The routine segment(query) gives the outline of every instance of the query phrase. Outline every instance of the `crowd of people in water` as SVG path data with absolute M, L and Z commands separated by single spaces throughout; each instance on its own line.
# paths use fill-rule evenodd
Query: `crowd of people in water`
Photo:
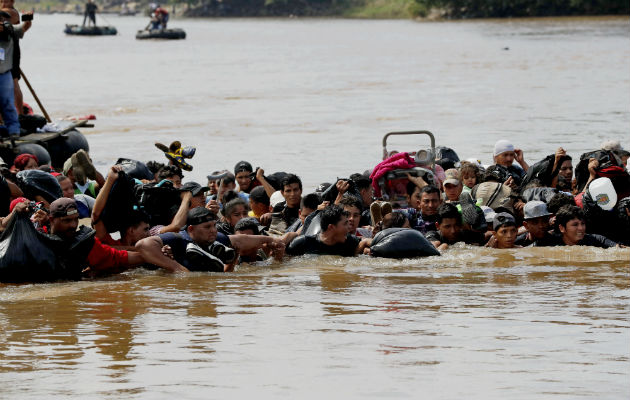
M 626 169 L 629 153 L 616 141 L 605 142 L 599 149 L 584 154 L 575 162 L 562 148 L 530 166 L 521 151 L 506 140 L 497 141 L 493 150 L 494 165 L 484 166 L 477 160 L 460 160 L 455 151 L 441 146 L 427 162 L 426 153 L 393 153 L 374 168 L 333 182 L 326 182 L 307 192 L 297 174 L 281 172 L 270 174 L 246 161 L 239 161 L 232 170 L 217 170 L 208 175 L 207 185 L 185 180 L 184 171 L 190 170 L 195 149 L 175 142 L 168 146 L 156 144 L 166 157 L 165 163 L 121 159 L 103 175 L 96 170 L 84 149 L 74 153 L 60 172 L 40 163 L 34 154 L 20 154 L 10 167 L 3 163 L 0 185 L 1 206 L 0 273 L 4 257 L 10 257 L 12 233 L 22 220 L 22 230 L 37 232 L 33 237 L 54 251 L 50 254 L 70 265 L 75 277 L 122 271 L 132 266 L 145 265 L 175 272 L 200 271 L 231 272 L 238 263 L 252 263 L 306 254 L 319 254 L 347 256 L 387 254 L 394 257 L 439 254 L 457 243 L 503 249 L 531 246 L 592 246 L 605 248 L 630 245 L 630 177 Z M 36 248 L 33 243 L 22 243 L 26 249 Z M 375 251 L 379 245 L 391 251 Z

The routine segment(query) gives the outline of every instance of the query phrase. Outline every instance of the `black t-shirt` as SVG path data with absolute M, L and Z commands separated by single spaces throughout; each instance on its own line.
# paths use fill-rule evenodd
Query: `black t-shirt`
M 601 235 L 595 234 L 586 234 L 584 238 L 577 244 L 583 246 L 590 246 L 602 248 L 606 248 L 613 247 L 617 246 L 617 243 Z M 553 236 L 553 240 L 551 245 L 560 246 L 564 246 L 565 244 L 562 239 L 562 235 L 558 234 Z
M 547 232 L 543 238 L 532 241 L 529 237 L 527 231 L 525 233 L 518 235 L 515 241 L 515 245 L 524 247 L 528 246 L 539 247 L 555 246 L 555 238 Z
M 178 233 L 170 232 L 158 235 L 162 241 L 163 245 L 167 245 L 171 247 L 175 261 L 188 268 L 190 266 L 186 256 L 186 249 L 189 243 L 193 243 L 192 239 L 184 229 Z M 224 246 L 218 239 L 215 242 L 209 246 L 203 246 L 199 245 L 203 250 L 212 254 L 217 253 L 211 250 L 211 246 Z M 220 260 L 225 263 L 231 262 L 233 260 L 225 259 Z
M 315 236 L 300 236 L 292 241 L 286 251 L 287 255 L 301 255 L 308 254 L 331 255 L 337 255 L 347 257 L 354 256 L 357 248 L 360 242 L 359 238 L 353 235 L 348 234 L 346 238 L 345 242 L 332 245 L 326 245 L 319 239 L 319 235 Z
M 435 241 L 439 241 L 441 243 L 446 243 L 449 245 L 459 242 L 463 242 L 467 244 L 478 245 L 483 245 L 485 242 L 485 237 L 483 233 L 470 231 L 471 230 L 461 230 L 458 238 L 454 241 L 449 241 L 445 240 L 440 231 L 436 230 L 437 231 L 430 231 L 425 234 L 425 237 L 431 242 Z

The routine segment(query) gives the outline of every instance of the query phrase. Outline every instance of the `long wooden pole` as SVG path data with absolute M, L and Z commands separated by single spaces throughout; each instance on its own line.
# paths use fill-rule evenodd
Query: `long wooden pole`
M 49 123 L 53 121 L 51 119 L 50 117 L 43 106 L 34 90 L 23 72 L 20 67 L 20 74 L 30 91 L 37 103 L 40 109 Z

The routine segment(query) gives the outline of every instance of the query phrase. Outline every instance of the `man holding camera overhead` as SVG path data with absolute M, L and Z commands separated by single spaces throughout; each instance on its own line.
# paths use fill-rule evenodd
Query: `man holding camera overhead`
M 12 26 L 12 15 L 3 9 L 0 13 L 0 112 L 5 125 L 11 138 L 19 137 L 20 133 L 20 127 L 17 110 L 16 111 L 14 92 L 14 81 L 13 70 L 15 69 L 19 74 L 19 66 L 16 65 L 16 49 L 19 38 L 23 37 L 24 32 L 30 28 L 31 24 L 30 20 L 25 21 L 21 26 Z

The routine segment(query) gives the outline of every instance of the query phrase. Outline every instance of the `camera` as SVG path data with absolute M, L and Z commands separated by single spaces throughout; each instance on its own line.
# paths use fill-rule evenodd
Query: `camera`
M 10 21 L 3 21 L 2 24 L 4 31 L 9 32 L 7 33 L 12 33 L 13 31 L 13 26 Z
M 23 14 L 21 17 L 22 22 L 31 21 L 33 20 L 34 15 L 32 14 Z
M 43 210 L 48 213 L 48 209 L 47 211 L 46 209 L 43 202 L 40 202 L 30 201 L 28 207 L 33 211 L 31 212 L 36 212 L 40 210 Z

